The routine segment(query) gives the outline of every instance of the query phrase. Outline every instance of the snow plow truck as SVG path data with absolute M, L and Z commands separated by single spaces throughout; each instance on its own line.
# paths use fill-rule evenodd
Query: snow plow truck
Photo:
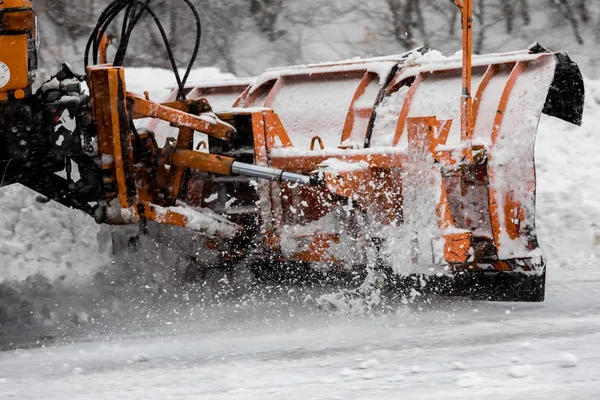
M 583 78 L 577 66 L 565 52 L 552 52 L 537 43 L 522 51 L 474 56 L 471 50 L 472 1 L 456 1 L 463 20 L 463 51 L 449 58 L 425 47 L 391 56 L 270 69 L 255 78 L 196 84 L 185 84 L 200 43 L 197 39 L 186 75 L 179 76 L 167 38 L 163 35 L 178 85 L 167 100 L 160 102 L 126 91 L 123 62 L 131 34 L 145 12 L 162 28 L 148 1 L 116 0 L 103 12 L 87 43 L 84 74 L 78 74 L 66 63 L 54 78 L 32 91 L 37 61 L 37 29 L 30 0 L 4 0 L 0 6 L 0 131 L 3 184 L 22 183 L 50 199 L 93 215 L 99 223 L 140 226 L 142 234 L 161 224 L 179 227 L 182 257 L 194 271 L 245 265 L 259 277 L 288 275 L 353 276 L 362 279 L 374 272 L 384 277 L 382 285 L 391 290 L 417 285 L 419 290 L 491 300 L 543 301 L 546 269 L 535 231 L 535 137 L 541 112 L 580 125 L 584 98 Z M 122 11 L 126 15 L 113 62 L 106 60 L 107 29 Z M 135 243 L 137 234 L 125 233 L 127 243 Z M 189 1 L 183 1 L 190 6 L 199 29 L 199 16 Z M 136 119 L 154 119 L 142 129 Z M 127 231 L 114 230 L 115 242 Z

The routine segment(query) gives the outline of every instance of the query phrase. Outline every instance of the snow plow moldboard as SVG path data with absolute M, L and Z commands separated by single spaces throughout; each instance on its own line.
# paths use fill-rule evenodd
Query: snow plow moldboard
M 580 125 L 584 95 L 582 75 L 566 53 L 551 53 L 537 43 L 522 51 L 473 57 L 472 68 L 474 125 L 471 139 L 460 130 L 461 56 L 446 57 L 425 47 L 395 56 L 272 69 L 253 79 L 219 83 L 205 82 L 187 87 L 190 98 L 206 97 L 211 104 L 219 104 L 218 117 L 236 127 L 238 134 L 229 142 L 197 135 L 195 145 L 198 150 L 231 156 L 241 161 L 307 174 L 318 172 L 325 184 L 317 188 L 277 182 L 258 182 L 242 177 L 224 177 L 198 172 L 189 173 L 187 190 L 180 199 L 192 206 L 208 208 L 244 228 L 235 237 L 204 237 L 192 248 L 183 251 L 192 270 L 246 263 L 260 276 L 292 277 L 309 276 L 308 270 L 328 271 L 328 276 L 357 272 L 362 277 L 369 268 L 388 272 L 387 287 L 391 289 L 417 285 L 419 289 L 444 294 L 467 295 L 478 299 L 540 301 L 544 300 L 545 263 L 537 241 L 535 229 L 535 177 L 534 148 L 537 125 L 542 112 Z M 169 137 L 169 125 L 152 124 L 158 138 Z

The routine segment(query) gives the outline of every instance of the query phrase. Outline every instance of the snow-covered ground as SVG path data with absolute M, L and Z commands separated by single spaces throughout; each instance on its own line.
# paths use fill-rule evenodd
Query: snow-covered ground
M 597 302 L 599 276 L 594 265 L 576 265 L 570 271 L 552 267 L 546 303 L 540 304 L 477 303 L 453 301 L 430 303 L 422 302 L 400 307 L 391 315 L 353 317 L 319 313 L 307 303 L 291 303 L 280 298 L 243 304 L 224 303 L 181 323 L 163 322 L 146 331 L 140 330 L 134 336 L 114 334 L 106 340 L 0 353 L 0 384 L 4 398 L 53 399 L 349 399 L 462 399 L 467 398 L 594 399 L 600 387 L 600 378 L 597 373 L 600 362 L 600 307 Z
M 457 299 L 422 298 L 408 305 L 390 304 L 388 311 L 366 316 L 318 311 L 314 301 L 322 289 L 248 290 L 243 296 L 220 292 L 213 287 L 191 288 L 173 286 L 161 272 L 161 259 L 151 265 L 112 265 L 96 243 L 96 228 L 92 219 L 54 204 L 36 204 L 33 194 L 17 186 L 0 189 L 0 260 L 3 267 L 0 282 L 0 347 L 7 351 L 0 352 L 0 398 L 43 399 L 165 399 L 353 399 L 518 398 L 541 399 L 595 398 L 600 388 L 600 302 L 600 200 L 598 150 L 600 146 L 600 81 L 586 80 L 586 107 L 583 127 L 575 127 L 544 115 L 541 121 L 536 151 L 538 179 L 538 230 L 540 243 L 549 260 L 546 302 L 539 304 L 474 302 Z

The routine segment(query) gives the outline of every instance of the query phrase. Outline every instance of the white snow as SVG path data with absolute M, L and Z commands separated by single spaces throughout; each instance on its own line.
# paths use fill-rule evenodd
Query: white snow
M 563 353 L 561 356 L 561 360 L 559 365 L 564 368 L 569 368 L 576 367 L 578 362 L 578 359 L 574 354 L 570 353 Z
M 336 158 L 332 158 L 326 160 L 319 165 L 319 167 L 327 167 L 327 170 L 332 172 L 353 171 L 368 169 L 369 165 L 366 161 L 352 162 L 347 162 Z
M 533 368 L 529 365 L 514 365 L 509 368 L 509 375 L 514 378 L 524 378 L 528 376 L 533 372 Z
M 99 267 L 108 262 L 108 258 L 99 253 L 97 237 L 98 228 L 92 218 L 80 212 L 68 210 L 64 207 L 54 202 L 43 204 L 36 201 L 37 193 L 19 185 L 13 185 L 0 189 L 0 259 L 1 270 L 0 281 L 22 281 L 38 273 L 52 281 L 59 279 L 74 283 L 90 279 Z
M 374 359 L 370 359 L 360 363 L 359 368 L 362 369 L 372 369 L 378 367 L 380 364 L 378 360 Z
M 142 96 L 148 90 L 151 100 L 160 102 L 168 96 L 172 88 L 176 87 L 176 81 L 172 71 L 163 69 L 147 67 L 134 67 L 125 69 L 125 77 L 127 90 Z M 218 68 L 210 67 L 193 69 L 188 79 L 188 82 L 195 82 L 201 84 L 205 81 L 211 81 L 235 78 L 232 74 L 221 72 Z M 181 75 L 186 71 L 180 70 Z
M 150 361 L 150 357 L 143 353 L 138 353 L 133 356 L 132 359 L 135 362 L 145 362 Z
M 165 216 L 169 211 L 183 215 L 186 219 L 186 227 L 195 231 L 206 233 L 211 236 L 220 235 L 223 237 L 231 237 L 238 231 L 239 227 L 228 220 L 208 209 L 200 208 L 194 208 L 187 206 L 161 207 L 154 205 L 158 215 Z M 156 221 L 161 223 L 161 218 Z
M 485 385 L 487 380 L 484 378 L 482 378 L 480 374 L 476 372 L 470 372 L 466 373 L 459 378 L 456 383 L 458 387 L 463 388 L 469 388 L 474 386 L 478 386 Z
M 396 55 L 361 59 L 353 59 L 344 61 L 328 62 L 324 62 L 316 64 L 302 65 L 287 67 L 272 68 L 268 69 L 256 79 L 251 89 L 251 93 L 267 82 L 278 79 L 287 75 L 291 75 L 301 73 L 306 73 L 310 75 L 315 75 L 334 72 L 343 75 L 344 72 L 353 72 L 359 70 L 376 73 L 379 78 L 379 83 L 383 84 L 393 66 L 409 54 L 415 51 Z
M 362 74 L 343 76 L 334 80 L 320 78 L 316 75 L 305 79 L 285 83 L 278 92 L 271 107 L 276 111 L 294 146 L 304 150 L 310 150 L 313 137 L 318 136 L 322 141 L 325 148 L 337 148 L 340 144 L 341 136 L 346 119 L 348 110 L 354 94 L 362 78 Z M 320 149 L 319 144 L 315 142 L 314 146 L 315 152 Z M 265 104 L 254 104 L 259 107 Z

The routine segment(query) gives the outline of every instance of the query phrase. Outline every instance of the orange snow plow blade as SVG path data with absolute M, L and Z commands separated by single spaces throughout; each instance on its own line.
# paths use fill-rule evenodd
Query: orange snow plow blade
M 246 133 L 255 163 L 305 174 L 319 171 L 326 184 L 319 188 L 280 183 L 260 184 L 258 188 L 259 205 L 242 212 L 260 218 L 263 235 L 261 239 L 271 258 L 285 262 L 324 263 L 337 270 L 367 265 L 375 247 L 377 260 L 398 275 L 453 276 L 453 289 L 461 279 L 468 289 L 474 285 L 467 277 L 488 278 L 495 274 L 518 273 L 532 280 L 511 294 L 496 292 L 485 299 L 543 301 L 545 265 L 535 234 L 535 179 L 534 144 L 538 121 L 542 112 L 579 124 L 583 106 L 583 82 L 578 68 L 565 53 L 551 53 L 536 43 L 526 51 L 478 56 L 472 59 L 473 123 L 471 139 L 462 134 L 460 124 L 461 56 L 448 58 L 424 48 L 396 56 L 267 70 L 230 102 L 235 108 L 217 115 L 230 123 L 244 113 L 261 122 Z M 187 195 L 202 205 L 222 212 L 227 208 L 201 199 L 227 189 L 230 197 L 239 192 L 224 182 L 204 182 L 199 193 L 193 178 Z M 214 141 L 206 147 L 219 146 Z

